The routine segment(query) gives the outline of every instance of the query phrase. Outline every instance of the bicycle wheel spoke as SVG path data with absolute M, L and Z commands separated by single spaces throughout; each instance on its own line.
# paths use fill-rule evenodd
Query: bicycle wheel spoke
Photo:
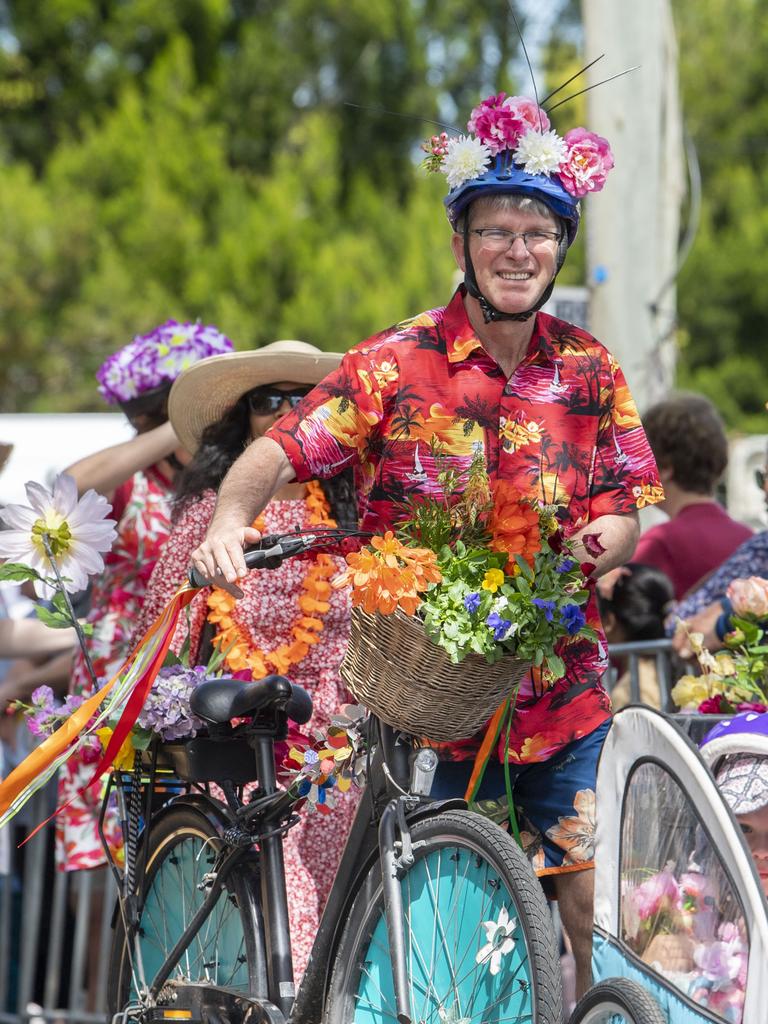
M 445 810 L 412 824 L 415 861 L 402 869 L 403 923 L 409 1001 L 415 1024 L 531 1024 L 539 1018 L 549 1023 L 561 1019 L 557 956 L 544 897 L 523 855 L 504 832 L 478 816 L 457 810 Z M 337 954 L 331 985 L 328 1020 L 336 1024 L 394 1024 L 393 989 L 394 982 L 384 909 L 380 869 L 377 864 L 356 895 Z M 534 916 L 526 920 L 529 907 Z

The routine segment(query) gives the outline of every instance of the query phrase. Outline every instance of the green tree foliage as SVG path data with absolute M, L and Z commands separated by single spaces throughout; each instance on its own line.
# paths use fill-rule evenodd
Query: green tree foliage
M 680 357 L 679 384 L 706 393 L 720 408 L 730 426 L 749 431 L 766 432 L 765 402 L 768 398 L 768 364 L 765 357 L 765 335 L 768 312 L 765 254 L 768 250 L 768 93 L 765 55 L 768 47 L 768 18 L 761 0 L 675 0 L 674 7 L 680 55 L 680 76 L 686 124 L 696 146 L 702 174 L 703 192 L 701 219 L 695 243 L 678 282 Z
M 0 218 L 0 281 L 3 315 L 0 325 L 0 397 L 5 411 L 99 408 L 92 375 L 107 353 L 169 316 L 214 322 L 243 348 L 286 336 L 301 337 L 327 348 L 344 349 L 372 332 L 449 297 L 454 269 L 448 246 L 449 229 L 441 212 L 442 182 L 419 171 L 418 143 L 435 129 L 423 117 L 463 124 L 472 105 L 492 88 L 510 90 L 518 42 L 506 0 L 489 0 L 479 8 L 454 0 L 186 0 L 6 0 L 0 38 Z

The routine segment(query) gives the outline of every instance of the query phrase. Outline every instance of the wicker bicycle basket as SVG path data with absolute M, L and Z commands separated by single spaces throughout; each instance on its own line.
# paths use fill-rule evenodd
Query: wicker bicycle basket
M 483 726 L 530 668 L 530 664 L 508 654 L 491 666 L 479 655 L 471 654 L 458 664 L 452 663 L 444 650 L 429 639 L 420 620 L 397 610 L 393 615 L 367 614 L 358 607 L 353 609 L 349 644 L 340 672 L 352 694 L 384 722 L 411 734 L 439 741 L 453 741 L 471 736 Z

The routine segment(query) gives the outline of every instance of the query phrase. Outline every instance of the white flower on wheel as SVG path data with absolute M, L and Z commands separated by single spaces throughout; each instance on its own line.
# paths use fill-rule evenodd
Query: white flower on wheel
M 515 946 L 513 934 L 517 926 L 516 918 L 510 918 L 506 907 L 501 907 L 497 921 L 490 920 L 482 923 L 482 927 L 485 929 L 487 942 L 481 947 L 476 956 L 476 964 L 488 962 L 491 975 L 497 975 L 501 968 L 501 958 L 511 952 Z
M 438 1008 L 438 1014 L 441 1024 L 471 1024 L 471 1017 L 459 1016 L 460 1011 L 457 1007 L 456 1003 L 450 1010 L 446 1010 L 442 1007 Z
M 0 531 L 0 556 L 19 562 L 35 570 L 42 577 L 51 577 L 51 568 L 43 541 L 46 536 L 55 563 L 64 581 L 65 590 L 74 593 L 85 588 L 90 574 L 101 572 L 104 567 L 102 553 L 109 551 L 116 535 L 114 521 L 105 518 L 112 508 L 104 497 L 89 489 L 78 501 L 76 481 L 65 473 L 56 478 L 51 491 L 32 481 L 25 485 L 29 506 L 10 504 L 3 508 L 0 517 L 11 529 Z M 35 583 L 38 593 L 46 597 L 56 593 L 56 588 L 40 580 Z

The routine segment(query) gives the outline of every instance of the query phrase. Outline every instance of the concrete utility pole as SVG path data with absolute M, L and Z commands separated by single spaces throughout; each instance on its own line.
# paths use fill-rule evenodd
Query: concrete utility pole
M 677 48 L 669 0 L 582 0 L 586 63 L 604 52 L 606 56 L 587 73 L 590 85 L 639 64 L 639 70 L 597 88 L 587 93 L 588 127 L 609 139 L 616 163 L 600 196 L 586 200 L 588 282 L 590 287 L 590 331 L 618 357 L 641 411 L 671 387 L 674 369 L 674 329 L 676 314 L 676 274 L 680 208 L 685 192 L 682 122 L 677 85 Z

